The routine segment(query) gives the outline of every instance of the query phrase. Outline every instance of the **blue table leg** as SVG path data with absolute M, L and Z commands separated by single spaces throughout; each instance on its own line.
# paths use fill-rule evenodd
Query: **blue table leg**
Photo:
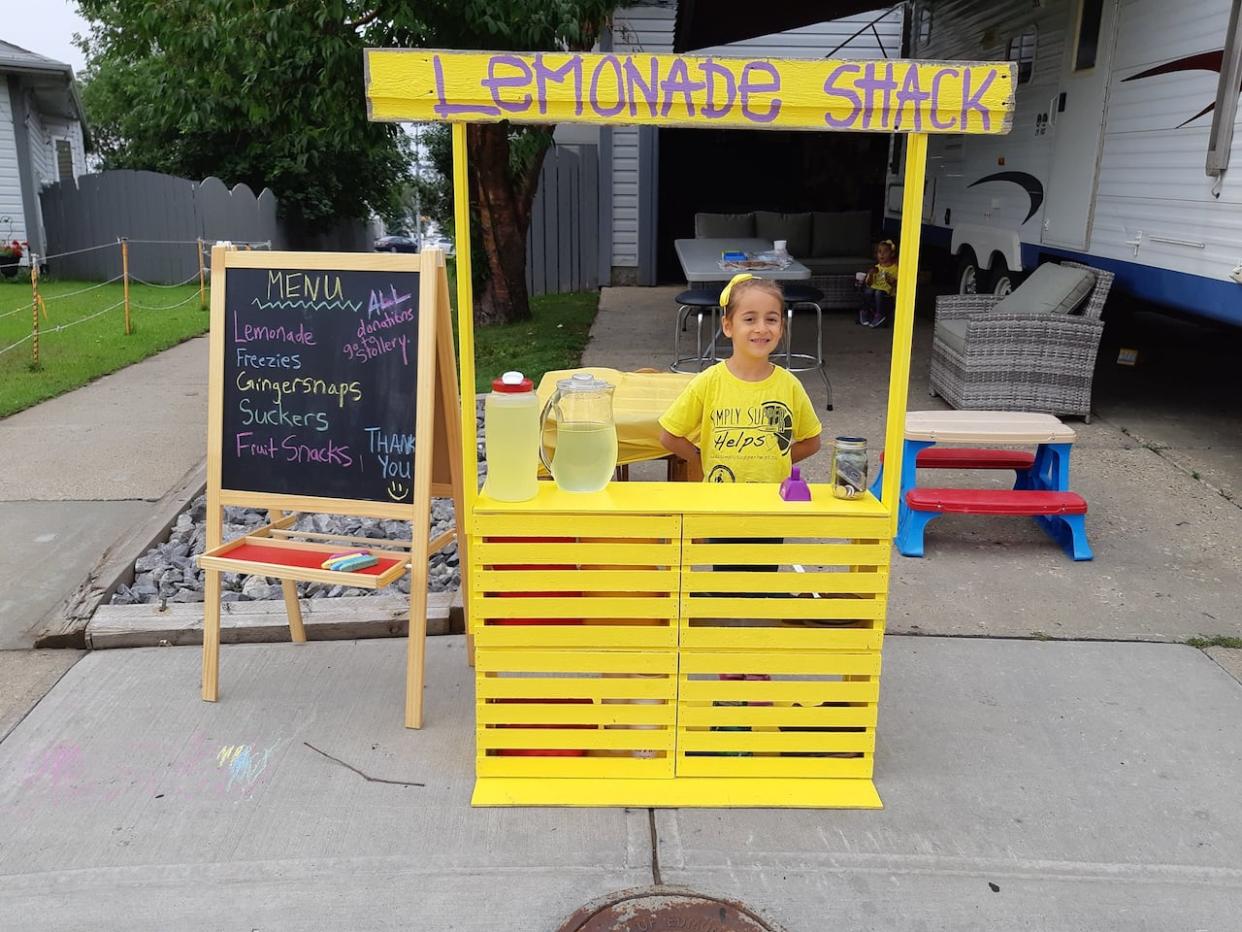
M 1069 459 L 1072 445 L 1067 443 L 1040 444 L 1037 450 L 1029 486 L 1015 486 L 1051 491 L 1069 491 Z
M 903 526 L 913 516 L 906 503 L 906 493 L 917 485 L 917 459 L 919 452 L 934 445 L 934 441 L 912 440 L 903 441 L 902 467 L 899 487 L 897 507 L 898 511 L 898 536 L 901 536 Z

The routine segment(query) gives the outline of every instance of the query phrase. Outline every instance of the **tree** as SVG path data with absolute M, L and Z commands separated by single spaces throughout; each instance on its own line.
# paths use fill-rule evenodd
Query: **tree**
M 216 174 L 226 181 L 273 188 L 289 218 L 308 224 L 335 217 L 394 216 L 407 180 L 403 136 L 395 126 L 367 122 L 362 95 L 362 48 L 374 46 L 520 50 L 589 50 L 619 0 L 168 0 L 78 0 L 93 28 L 81 44 L 88 57 L 86 104 L 106 167 L 150 168 L 193 177 Z M 476 315 L 481 322 L 523 320 L 531 316 L 525 282 L 526 236 L 534 194 L 552 130 L 551 126 L 470 125 L 467 135 L 474 209 L 482 248 Z
M 525 254 L 531 208 L 545 154 L 552 140 L 552 126 L 512 125 L 507 122 L 469 125 L 467 135 L 471 192 L 484 261 L 480 265 L 474 315 L 481 322 L 525 320 L 531 316 L 525 278 Z M 386 40 L 378 44 L 437 48 L 515 50 L 589 50 L 620 1 L 616 0 L 420 0 L 375 0 L 374 14 L 375 32 L 367 37 Z
M 278 195 L 285 218 L 306 230 L 342 218 L 361 219 L 391 210 L 406 181 L 408 159 L 404 135 L 396 126 L 368 122 L 362 92 L 362 53 L 366 36 L 352 17 L 365 18 L 362 4 L 340 0 L 203 0 L 151 3 L 146 0 L 79 0 L 79 8 L 91 23 L 90 34 L 79 41 L 88 60 L 84 101 L 104 167 L 153 169 L 196 179 L 215 174 L 230 184 L 244 182 L 257 192 L 267 185 Z

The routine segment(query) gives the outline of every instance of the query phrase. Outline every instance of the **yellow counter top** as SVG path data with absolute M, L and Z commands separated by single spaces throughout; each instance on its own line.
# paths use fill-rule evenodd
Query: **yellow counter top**
M 785 502 L 779 496 L 779 485 L 774 483 L 730 484 L 675 482 L 612 482 L 603 491 L 592 493 L 573 493 L 561 491 L 553 481 L 540 481 L 538 494 L 532 499 L 521 502 L 500 502 L 480 493 L 474 507 L 475 514 L 623 514 L 646 515 L 674 514 L 721 515 L 790 515 L 864 517 L 889 516 L 889 510 L 869 492 L 854 501 L 834 498 L 828 484 L 809 483 L 812 496 L 811 502 Z

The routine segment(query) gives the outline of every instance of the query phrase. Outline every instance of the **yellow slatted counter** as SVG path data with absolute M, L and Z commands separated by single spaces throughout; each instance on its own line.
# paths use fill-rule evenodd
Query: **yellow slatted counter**
M 888 582 L 891 513 L 870 495 L 854 502 L 834 499 L 826 485 L 812 485 L 812 502 L 783 503 L 774 485 L 615 482 L 600 493 L 573 494 L 544 481 L 536 498 L 519 504 L 476 498 L 469 531 L 469 619 L 476 650 L 477 805 L 880 807 L 872 780 L 879 676 Z

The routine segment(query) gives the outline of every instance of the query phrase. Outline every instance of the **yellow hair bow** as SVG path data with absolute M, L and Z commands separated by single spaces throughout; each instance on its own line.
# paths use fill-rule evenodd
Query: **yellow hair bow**
M 723 308 L 727 306 L 733 287 L 741 282 L 753 279 L 757 277 L 750 273 L 744 272 L 734 275 L 722 291 L 719 300 L 719 306 Z

